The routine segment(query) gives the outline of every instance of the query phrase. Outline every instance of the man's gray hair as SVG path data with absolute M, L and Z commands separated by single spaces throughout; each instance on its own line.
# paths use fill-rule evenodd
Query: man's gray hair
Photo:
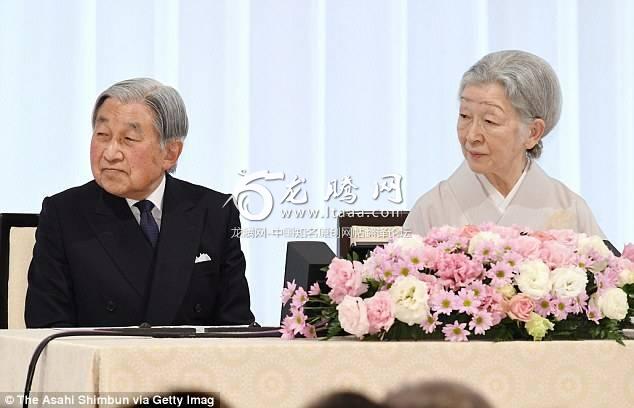
M 116 83 L 98 95 L 92 114 L 92 126 L 95 127 L 97 112 L 106 99 L 113 98 L 125 104 L 130 103 L 141 103 L 148 107 L 153 114 L 155 128 L 159 136 L 159 141 L 163 147 L 169 140 L 182 140 L 186 137 L 188 130 L 188 119 L 184 102 L 177 90 L 150 78 L 133 78 Z
M 533 54 L 524 51 L 514 50 L 506 50 L 491 53 L 483 57 L 464 73 L 459 88 L 459 97 L 467 86 L 497 83 L 503 86 L 512 105 L 517 111 L 524 122 L 539 118 L 545 121 L 544 138 L 556 125 L 560 117 L 562 101 L 560 85 L 556 73 L 545 60 Z M 541 154 L 543 147 L 541 139 L 533 148 L 527 151 L 528 156 L 532 158 L 538 158 Z

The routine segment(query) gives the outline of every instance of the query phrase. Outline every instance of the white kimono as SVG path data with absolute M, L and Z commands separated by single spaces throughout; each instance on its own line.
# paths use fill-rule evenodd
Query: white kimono
M 448 180 L 443 181 L 419 198 L 405 221 L 404 229 L 423 236 L 433 227 L 439 227 L 444 225 L 457 226 L 490 222 L 505 226 L 518 225 L 527 226 L 535 230 L 554 229 L 571 229 L 577 232 L 605 237 L 585 201 L 559 181 L 550 177 L 533 161 L 529 165 L 513 190 L 509 201 L 501 208 L 496 204 L 490 194 L 490 186 L 485 185 L 464 161 Z

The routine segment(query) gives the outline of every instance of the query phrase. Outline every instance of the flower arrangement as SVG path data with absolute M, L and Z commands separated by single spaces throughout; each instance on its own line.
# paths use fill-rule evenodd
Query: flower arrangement
M 599 237 L 562 230 L 534 231 L 524 227 L 507 227 L 485 224 L 480 226 L 448 227 L 435 228 L 425 237 L 398 238 L 382 247 L 377 247 L 363 262 L 354 257 L 347 259 L 334 258 L 327 268 L 326 277 L 327 294 L 316 282 L 308 291 L 289 281 L 282 294 L 282 304 L 290 303 L 290 314 L 284 319 L 280 330 L 283 338 L 316 337 L 318 330 L 325 330 L 326 338 L 347 333 L 362 339 L 395 340 L 442 339 L 449 341 L 466 341 L 479 338 L 496 340 L 591 339 L 613 339 L 622 343 L 622 328 L 629 323 L 634 307 L 634 244 L 626 245 L 621 257 L 615 256 Z

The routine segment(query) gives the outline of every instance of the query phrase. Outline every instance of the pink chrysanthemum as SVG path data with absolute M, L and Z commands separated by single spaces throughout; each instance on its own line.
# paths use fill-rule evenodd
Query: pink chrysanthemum
M 283 289 L 282 294 L 281 301 L 282 299 L 282 304 L 284 305 L 290 300 L 293 295 L 295 291 L 297 286 L 295 282 L 295 280 L 291 281 L 293 282 L 287 282 L 286 288 Z
M 318 282 L 315 282 L 310 288 L 308 294 L 311 296 L 317 296 L 321 294 L 321 290 L 320 286 Z
M 600 310 L 597 306 L 593 304 L 589 304 L 586 313 L 587 318 L 597 324 L 599 324 L 599 322 L 603 317 Z
M 617 269 L 607 267 L 604 271 L 596 273 L 595 272 L 594 276 L 598 291 L 602 291 L 607 289 L 616 287 L 618 283 L 618 277 L 619 275 Z
M 502 252 L 493 241 L 484 241 L 476 246 L 473 256 L 473 259 L 481 263 L 492 263 L 498 260 L 499 254 Z
M 455 305 L 459 312 L 467 313 L 471 315 L 477 312 L 481 302 L 474 297 L 473 291 L 462 288 L 458 293 L 457 300 L 455 301 Z
M 433 333 L 437 327 L 439 322 L 438 321 L 438 313 L 432 313 L 434 314 L 430 314 L 425 318 L 421 324 L 421 326 L 426 333 L 429 334 Z
M 491 267 L 486 273 L 486 276 L 491 279 L 491 285 L 495 287 L 501 287 L 505 286 L 510 283 L 513 277 L 513 269 L 507 263 L 503 262 L 498 262 Z
M 398 276 L 391 261 L 387 260 L 386 259 L 379 267 L 379 277 L 383 280 L 389 283 L 393 282 L 396 278 Z
M 556 320 L 560 321 L 561 320 L 565 320 L 568 316 L 569 312 L 570 314 L 572 310 L 571 298 L 554 298 L 551 302 L 551 309 L 552 313 Z
M 292 316 L 287 316 L 283 319 L 281 327 L 279 331 L 282 334 L 281 338 L 285 340 L 295 339 L 295 334 L 293 329 L 291 327 Z
M 450 315 L 454 308 L 456 301 L 456 295 L 452 292 L 443 290 L 439 290 L 434 293 L 431 298 L 431 308 L 439 314 L 445 314 Z
M 302 335 L 306 338 L 316 338 L 316 331 L 315 326 L 310 324 L 306 324 L 302 332 Z
M 577 296 L 577 301 L 583 309 L 585 309 L 588 303 L 589 299 L 589 296 L 585 291 L 583 292 Z
M 416 271 L 416 268 L 411 264 L 405 261 L 399 261 L 394 264 L 394 272 L 398 275 L 396 276 L 401 276 L 406 277 Z
M 589 268 L 594 262 L 594 261 L 590 256 L 586 255 L 579 255 L 577 261 L 577 266 L 583 269 Z
M 510 267 L 512 271 L 516 271 L 518 267 L 522 260 L 522 258 L 520 254 L 513 252 L 506 252 L 502 258 L 502 262 L 506 264 Z
M 468 341 L 467 336 L 471 334 L 466 328 L 466 323 L 459 323 L 455 320 L 453 324 L 447 324 L 443 327 L 442 331 L 445 336 L 445 341 L 458 342 Z
M 456 250 L 456 245 L 452 242 L 440 242 L 436 247 L 440 252 L 445 254 L 452 253 Z
M 581 294 L 576 297 L 571 299 L 570 309 L 572 314 L 578 314 L 583 313 L 587 305 L 588 297 L 588 295 L 584 292 L 581 293 Z
M 308 300 L 308 295 L 305 290 L 301 287 L 299 287 L 295 292 L 295 293 L 292 297 L 292 306 L 297 309 L 301 308 Z
M 473 292 L 474 298 L 478 300 L 481 300 L 485 298 L 487 293 L 486 286 L 482 283 L 483 282 L 479 280 L 473 282 L 467 286 L 467 289 Z
M 288 328 L 293 330 L 294 334 L 298 334 L 302 333 L 305 327 L 306 323 L 306 317 L 304 314 L 302 309 L 292 309 L 292 313 Z
M 425 247 L 421 245 L 420 247 L 410 249 L 405 256 L 405 261 L 412 265 L 415 269 L 419 270 L 424 268 Z
M 552 310 L 552 306 L 550 294 L 546 296 L 535 301 L 535 307 L 534 311 L 538 314 L 543 317 L 546 317 L 551 314 Z
M 469 323 L 469 328 L 474 331 L 475 334 L 485 334 L 486 330 L 490 329 L 492 325 L 493 319 L 491 314 L 485 311 L 479 311 L 474 314 L 473 315 L 472 319 Z

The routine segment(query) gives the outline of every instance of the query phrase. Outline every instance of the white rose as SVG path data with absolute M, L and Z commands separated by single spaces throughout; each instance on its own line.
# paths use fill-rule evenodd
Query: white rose
M 584 292 L 588 283 L 586 271 L 578 267 L 561 267 L 554 270 L 551 275 L 550 281 L 552 286 L 552 290 L 554 294 L 560 297 L 575 297 Z
M 476 248 L 480 246 L 483 242 L 490 241 L 496 245 L 500 243 L 502 239 L 500 235 L 496 233 L 488 231 L 483 231 L 478 233 L 472 237 L 469 243 L 468 252 L 469 254 L 473 254 Z
M 394 303 L 395 318 L 409 325 L 419 324 L 429 315 L 428 294 L 428 288 L 426 283 L 412 276 L 398 278 L 388 291 Z
M 535 299 L 543 297 L 550 292 L 550 271 L 547 265 L 540 260 L 530 260 L 519 265 L 519 274 L 515 277 L 515 281 L 521 292 Z
M 422 237 L 418 235 L 413 235 L 410 237 L 402 237 L 397 239 L 392 243 L 397 247 L 403 250 L 407 250 L 418 249 L 424 246 L 424 241 Z
M 595 235 L 587 237 L 586 234 L 580 234 L 578 242 L 578 246 L 579 252 L 583 255 L 589 255 L 591 251 L 595 251 L 602 257 L 610 257 L 611 252 L 608 248 L 603 241 L 601 237 Z
M 621 288 L 611 288 L 602 292 L 597 298 L 596 303 L 603 315 L 611 319 L 620 320 L 624 319 L 626 316 L 629 308 L 627 299 L 627 295 Z
M 634 270 L 627 268 L 623 268 L 619 274 L 619 281 L 618 285 L 621 287 L 628 284 L 633 284 L 634 282 Z
M 360 298 L 346 295 L 342 301 L 337 307 L 338 315 L 342 329 L 351 334 L 360 338 L 369 332 L 369 323 L 367 313 L 367 307 L 364 301 Z

